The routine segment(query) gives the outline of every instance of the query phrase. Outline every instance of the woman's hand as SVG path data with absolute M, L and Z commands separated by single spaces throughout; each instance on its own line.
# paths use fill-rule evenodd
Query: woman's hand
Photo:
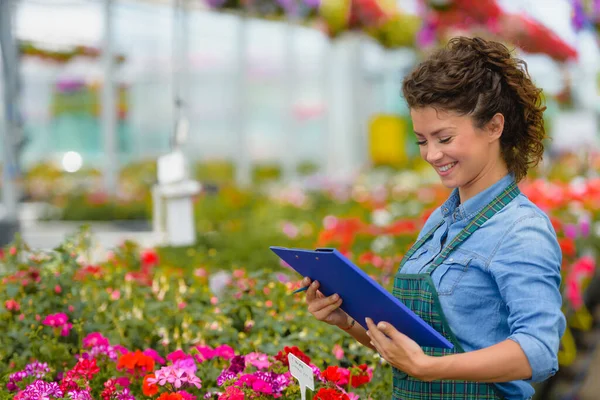
M 367 333 L 378 353 L 389 363 L 396 368 L 415 378 L 422 380 L 429 380 L 427 377 L 428 363 L 432 357 L 425 354 L 419 345 L 407 336 L 396 330 L 390 323 L 381 322 L 376 326 L 369 317 L 366 321 L 368 329 Z
M 310 285 L 306 293 L 306 302 L 308 306 L 308 311 L 318 320 L 340 327 L 345 327 L 349 325 L 349 317 L 344 311 L 339 308 L 342 303 L 342 299 L 336 293 L 326 298 L 318 289 L 319 285 L 318 281 L 312 282 L 309 277 L 302 279 L 302 285 L 306 286 Z

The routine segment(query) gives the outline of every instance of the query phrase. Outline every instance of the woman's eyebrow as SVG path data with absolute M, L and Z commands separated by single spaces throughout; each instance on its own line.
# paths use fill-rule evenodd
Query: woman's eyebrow
M 443 131 L 447 129 L 449 129 L 452 127 L 446 127 L 438 129 L 431 133 L 431 136 L 435 136 L 437 135 Z M 424 134 L 414 131 L 414 132 L 416 135 L 425 136 Z

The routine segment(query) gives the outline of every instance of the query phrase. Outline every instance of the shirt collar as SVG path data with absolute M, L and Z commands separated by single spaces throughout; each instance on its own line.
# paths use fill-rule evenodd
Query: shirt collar
M 457 187 L 453 190 L 449 198 L 444 203 L 441 208 L 442 213 L 445 218 L 451 215 L 454 215 L 454 220 L 469 219 L 473 218 L 480 210 L 488 204 L 513 182 L 514 182 L 514 175 L 509 173 L 493 185 L 482 191 L 462 204 L 460 204 L 460 199 Z

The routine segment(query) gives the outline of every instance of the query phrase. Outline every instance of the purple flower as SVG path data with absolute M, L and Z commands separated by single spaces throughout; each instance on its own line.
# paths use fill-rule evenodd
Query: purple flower
M 135 398 L 130 392 L 129 388 L 126 388 L 116 395 L 116 399 L 119 400 L 135 400 Z
M 25 389 L 20 398 L 34 400 L 47 400 L 50 396 L 59 397 L 63 397 L 63 393 L 59 386 L 57 382 L 51 382 L 51 383 L 40 380 L 36 380 Z
M 40 363 L 36 361 L 26 365 L 25 369 L 12 374 L 9 377 L 9 381 L 7 384 L 7 389 L 10 391 L 15 391 L 19 390 L 17 383 L 29 376 L 32 376 L 38 379 L 43 378 L 46 374 L 50 372 L 50 368 L 48 367 L 47 363 Z
M 70 399 L 75 400 L 93 400 L 88 390 L 72 390 L 74 391 L 69 391 L 67 394 Z
M 572 224 L 565 224 L 564 227 L 564 232 L 566 237 L 572 239 L 576 239 L 578 235 L 577 228 L 577 226 Z
M 238 356 L 234 356 L 231 360 L 229 368 L 229 371 L 235 374 L 245 371 L 244 370 L 246 366 L 245 359 L 245 357 L 240 355 Z
M 231 372 L 227 369 L 224 369 L 217 379 L 216 382 L 218 386 L 222 386 L 226 381 L 233 379 L 238 375 L 236 374 Z
M 97 356 L 102 355 L 106 355 L 109 359 L 116 362 L 119 356 L 114 346 L 98 345 L 89 350 L 87 354 L 89 358 L 97 358 Z

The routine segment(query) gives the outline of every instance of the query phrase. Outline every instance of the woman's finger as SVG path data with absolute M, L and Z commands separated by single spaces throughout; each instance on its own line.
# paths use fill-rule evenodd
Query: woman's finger
M 317 281 L 311 282 L 309 278 L 305 278 L 305 280 L 303 280 L 303 285 L 305 281 L 309 282 L 308 284 L 309 286 L 306 293 L 306 301 L 309 303 L 313 301 L 317 298 L 317 293 L 318 283 Z
M 314 313 L 315 318 L 319 320 L 324 321 L 329 317 L 331 313 L 340 307 L 342 303 L 342 299 L 338 297 L 338 299 L 335 303 L 331 304 L 324 308 Z
M 340 299 L 339 295 L 335 294 L 333 295 L 325 298 L 317 299 L 309 303 L 308 311 L 314 314 L 321 311 L 322 310 L 331 305 L 336 303 Z

